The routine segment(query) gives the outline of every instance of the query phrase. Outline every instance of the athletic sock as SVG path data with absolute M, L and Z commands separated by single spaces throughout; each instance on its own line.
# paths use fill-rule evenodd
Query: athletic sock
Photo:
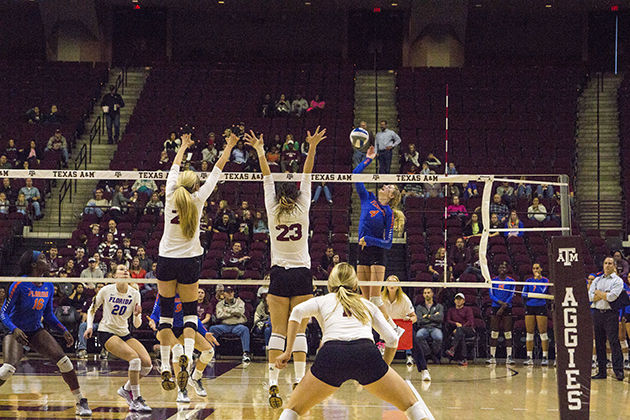
M 512 357 L 512 347 L 506 347 L 506 357 Z
M 129 380 L 123 385 L 123 389 L 127 391 L 131 391 L 131 385 Z
M 190 364 L 192 364 L 194 348 L 195 339 L 193 338 L 184 338 L 184 353 L 188 358 L 189 366 L 190 368 Z
M 492 358 L 495 358 L 496 352 L 496 347 L 492 347 L 491 345 L 490 350 L 490 354 Z
M 170 346 L 166 346 L 160 345 L 161 363 L 161 370 L 162 372 L 166 371 L 170 371 L 170 354 L 171 348 Z
M 530 359 L 534 358 L 533 357 L 533 351 L 527 351 L 527 357 Z
M 269 363 L 268 365 L 269 381 L 269 386 L 278 385 L 278 381 L 279 371 L 275 366 L 275 363 Z
M 195 367 L 194 373 L 193 371 L 192 377 L 194 380 L 198 380 L 202 378 L 203 374 L 203 371 L 201 371 L 196 368 Z
M 419 420 L 427 418 L 428 416 L 421 403 L 419 401 L 407 409 L 405 413 L 410 420 Z
M 138 383 L 137 385 L 133 385 L 129 386 L 131 387 L 132 396 L 133 400 L 135 400 L 139 397 L 141 396 L 140 391 L 140 386 Z
M 295 383 L 299 383 L 305 375 L 306 366 L 306 362 L 296 361 L 294 361 L 295 381 Z
M 277 420 L 296 420 L 298 419 L 298 415 L 295 411 L 288 409 L 284 409 L 280 416 Z
M 543 358 L 548 358 L 548 351 L 543 351 L 542 354 Z
M 76 403 L 79 403 L 81 399 L 85 398 L 84 397 L 82 393 L 80 388 L 71 391 L 74 397 L 75 397 Z

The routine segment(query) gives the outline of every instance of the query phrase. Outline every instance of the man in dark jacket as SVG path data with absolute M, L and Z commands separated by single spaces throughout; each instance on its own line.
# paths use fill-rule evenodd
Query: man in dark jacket
M 118 142 L 120 129 L 120 109 L 125 106 L 122 96 L 116 92 L 114 85 L 109 86 L 110 93 L 105 95 L 102 100 L 101 105 L 105 118 L 108 134 L 108 143 L 111 144 Z M 112 124 L 114 128 L 114 133 L 112 137 Z
M 423 291 L 424 303 L 420 304 L 416 306 L 417 323 L 419 328 L 416 334 L 416 340 L 421 347 L 426 358 L 428 358 L 431 354 L 435 362 L 439 363 L 441 356 L 441 351 L 443 339 L 442 324 L 444 317 L 444 309 L 442 305 L 434 301 L 434 293 L 432 289 L 427 287 Z M 431 349 L 426 340 L 431 337 Z

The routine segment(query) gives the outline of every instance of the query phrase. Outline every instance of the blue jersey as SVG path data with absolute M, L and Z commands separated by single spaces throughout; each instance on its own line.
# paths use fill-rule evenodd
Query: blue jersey
M 505 302 L 508 307 L 512 307 L 512 300 L 514 295 L 515 285 L 511 284 L 503 283 L 493 283 L 490 292 L 490 297 L 492 301 L 492 306 L 497 307 L 501 306 L 499 301 Z M 498 276 L 492 279 L 493 282 L 497 281 L 514 282 L 514 280 L 508 276 L 502 281 Z
M 394 214 L 390 206 L 380 204 L 376 196 L 372 193 L 367 191 L 363 183 L 357 182 L 355 186 L 361 202 L 361 213 L 359 223 L 359 238 L 364 238 L 367 245 L 390 249 L 392 245 L 394 226 Z M 366 157 L 352 172 L 356 174 L 361 173 L 373 160 Z
M 527 298 L 526 302 L 526 306 L 546 306 L 546 300 L 541 298 L 529 298 L 527 293 L 541 293 L 546 294 L 548 290 L 548 286 L 534 285 L 525 285 L 523 288 L 523 297 Z M 542 283 L 549 283 L 548 279 L 544 277 L 540 278 L 542 279 L 528 278 L 525 282 Z
M 630 305 L 622 309 L 620 309 L 620 316 L 624 315 L 625 314 L 630 314 Z M 624 289 L 623 289 L 626 294 L 627 292 L 629 299 L 630 297 L 630 285 L 628 285 L 625 281 L 623 285 Z
M 66 329 L 56 317 L 53 312 L 53 303 L 54 287 L 52 283 L 44 283 L 38 287 L 34 283 L 27 281 L 23 282 L 15 282 L 10 286 L 7 298 L 0 312 L 0 318 L 5 326 L 12 332 L 17 328 L 25 332 L 34 332 L 43 328 L 42 317 L 47 325 L 66 332 Z
M 183 320 L 182 304 L 180 298 L 177 293 L 175 296 L 175 304 L 173 318 L 173 328 L 183 328 L 184 323 Z M 158 295 L 155 302 L 150 318 L 155 322 L 156 326 L 159 325 L 160 314 L 160 296 Z M 199 319 L 198 320 L 197 330 L 201 335 L 205 336 L 207 331 Z

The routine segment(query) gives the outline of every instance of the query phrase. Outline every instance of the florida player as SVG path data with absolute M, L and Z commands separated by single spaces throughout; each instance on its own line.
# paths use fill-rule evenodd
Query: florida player
M 548 328 L 548 321 L 546 300 L 539 298 L 530 298 L 528 293 L 539 293 L 546 294 L 548 290 L 548 286 L 534 285 L 525 285 L 523 288 L 523 297 L 525 301 L 526 315 L 525 314 L 526 336 L 526 344 L 527 358 L 524 363 L 526 365 L 533 365 L 533 350 L 536 326 L 538 326 L 538 331 L 540 336 L 542 347 L 542 355 L 541 366 L 548 366 L 548 355 L 549 341 L 547 332 Z M 538 263 L 534 263 L 532 267 L 533 277 L 527 279 L 526 283 L 549 283 L 548 279 L 542 276 L 542 266 Z
M 313 290 L 308 243 L 309 227 L 309 213 L 311 198 L 311 181 L 310 177 L 314 164 L 317 145 L 326 138 L 326 130 L 318 126 L 314 134 L 307 132 L 306 142 L 309 147 L 303 170 L 304 175 L 300 181 L 299 190 L 294 182 L 282 182 L 275 186 L 268 163 L 265 156 L 263 136 L 257 138 L 253 132 L 245 135 L 247 142 L 256 150 L 263 175 L 265 202 L 270 233 L 271 250 L 270 255 L 271 259 L 270 282 L 267 300 L 269 308 L 272 331 L 268 346 L 269 350 L 268 360 L 270 404 L 274 409 L 282 406 L 282 400 L 279 396 L 278 379 L 279 372 L 275 365 L 275 360 L 285 349 L 287 326 L 290 312 L 296 305 L 311 298 Z M 306 321 L 299 328 L 293 351 L 295 378 L 294 384 L 298 384 L 305 374 L 306 368 L 307 341 L 305 333 Z
M 363 183 L 357 182 L 355 186 L 361 202 L 361 211 L 359 223 L 359 248 L 358 252 L 357 275 L 360 282 L 371 281 L 384 281 L 387 261 L 387 250 L 391 249 L 394 231 L 402 231 L 405 219 L 404 215 L 397 207 L 401 199 L 401 193 L 395 185 L 385 185 L 378 190 L 378 196 L 368 192 Z M 380 294 L 381 286 L 361 286 L 362 294 L 379 308 L 390 324 L 400 336 L 405 331 L 394 324 L 387 312 Z M 373 146 L 368 149 L 366 157 L 352 172 L 359 175 L 373 160 L 377 156 Z
M 49 328 L 55 328 L 63 332 L 64 339 L 69 347 L 73 345 L 74 339 L 67 329 L 62 325 L 53 313 L 53 300 L 54 288 L 52 283 L 34 282 L 27 281 L 26 277 L 43 277 L 49 273 L 49 266 L 45 254 L 39 251 L 25 251 L 19 259 L 20 276 L 25 277 L 25 281 L 15 282 L 10 286 L 8 296 L 0 312 L 0 318 L 10 333 L 5 336 L 3 343 L 4 363 L 0 368 L 0 385 L 4 384 L 14 373 L 24 353 L 24 346 L 28 346 L 56 364 L 64 380 L 68 385 L 76 401 L 76 414 L 82 417 L 91 416 L 92 412 L 89 407 L 87 399 L 82 394 L 73 364 L 57 342 L 42 324 L 42 317 Z
M 496 364 L 496 350 L 499 333 L 499 329 L 502 329 L 504 333 L 506 349 L 506 364 L 513 364 L 512 351 L 512 303 L 515 287 L 513 283 L 515 280 L 507 275 L 507 263 L 503 262 L 498 266 L 498 276 L 492 279 L 492 287 L 490 291 L 491 304 L 492 310 L 490 324 L 491 331 L 490 342 L 490 358 L 486 362 L 491 365 Z
M 128 362 L 128 380 L 118 391 L 118 395 L 126 399 L 132 412 L 148 413 L 152 411 L 141 395 L 139 381 L 141 377 L 145 377 L 152 371 L 152 362 L 146 349 L 138 340 L 132 337 L 129 330 L 128 321 L 133 313 L 133 323 L 135 328 L 139 328 L 142 322 L 140 304 L 141 300 L 139 291 L 126 282 L 117 282 L 103 287 L 95 297 L 87 313 L 87 328 L 84 334 L 85 339 L 92 337 L 94 318 L 97 310 L 103 305 L 103 316 L 98 325 L 98 332 L 99 342 L 113 355 Z M 113 277 L 119 279 L 130 279 L 129 271 L 125 265 L 119 264 Z
M 203 385 L 202 380 L 203 373 L 207 365 L 212 359 L 214 355 L 214 345 L 218 345 L 218 343 L 212 334 L 207 331 L 199 319 L 195 339 L 195 348 L 201 353 L 197 361 L 194 371 L 187 381 L 191 384 L 198 396 L 206 397 L 207 393 Z M 182 305 L 178 295 L 175 295 L 175 306 L 173 318 L 173 327 L 174 339 L 166 344 L 172 347 L 173 362 L 177 362 L 183 351 L 183 316 Z M 156 326 L 159 322 L 160 318 L 160 308 L 159 301 L 160 297 L 158 296 L 155 303 L 150 317 L 147 317 L 151 329 L 156 330 Z M 177 402 L 184 403 L 191 402 L 184 384 L 178 384 L 179 388 Z M 181 368 L 178 363 L 173 363 L 173 369 L 176 377 L 180 377 L 179 373 Z M 163 389 L 172 389 L 176 386 L 173 382 L 163 383 Z M 162 369 L 166 369 L 163 365 Z
M 223 168 L 231 154 L 231 150 L 239 139 L 233 134 L 228 138 L 225 148 L 205 183 L 201 186 L 199 176 L 193 171 L 180 172 L 180 165 L 187 149 L 194 144 L 190 130 L 185 130 L 182 136 L 182 144 L 175 157 L 167 178 L 164 216 L 165 220 L 164 232 L 159 245 L 158 263 L 156 272 L 161 309 L 161 317 L 159 321 L 157 338 L 160 342 L 160 348 L 162 367 L 169 366 L 170 346 L 165 343 L 175 340 L 172 330 L 173 321 L 174 297 L 177 292 L 181 298 L 184 318 L 184 353 L 178 362 L 182 365 L 180 382 L 185 385 L 188 380 L 188 367 L 192 360 L 198 318 L 197 311 L 198 283 L 201 266 L 201 260 L 204 250 L 200 242 L 200 221 L 204 204 L 215 188 Z M 170 369 L 164 369 L 161 374 L 168 375 L 163 378 L 163 385 L 169 382 Z

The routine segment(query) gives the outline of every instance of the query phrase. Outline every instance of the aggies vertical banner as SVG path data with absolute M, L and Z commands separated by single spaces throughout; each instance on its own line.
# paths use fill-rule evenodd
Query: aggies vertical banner
M 593 338 L 592 322 L 586 285 L 583 258 L 582 239 L 577 236 L 560 236 L 551 238 L 549 259 L 550 267 L 550 279 L 553 284 L 555 308 L 553 313 L 556 349 L 558 395 L 560 419 L 584 420 L 589 419 L 590 397 L 591 358 Z

